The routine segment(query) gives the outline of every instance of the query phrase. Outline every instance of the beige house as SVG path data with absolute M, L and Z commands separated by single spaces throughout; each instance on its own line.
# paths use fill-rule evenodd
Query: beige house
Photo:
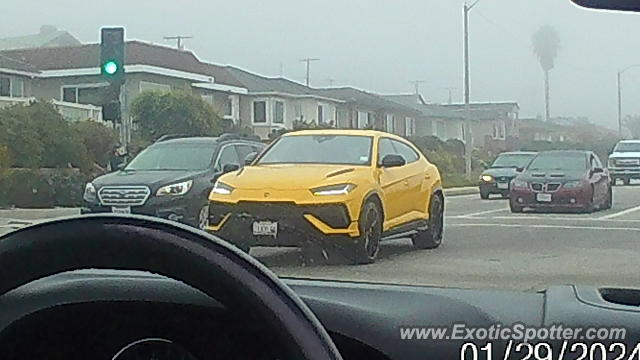
M 293 129 L 295 122 L 303 122 L 323 126 L 336 127 L 338 123 L 338 110 L 344 101 L 331 96 L 322 94 L 317 90 L 284 78 L 270 78 L 255 74 L 235 67 L 227 66 L 226 70 L 232 78 L 249 91 L 239 98 L 239 124 L 243 127 L 250 127 L 254 133 L 262 138 L 268 138 L 270 134 L 282 129 Z
M 416 118 L 416 136 L 435 136 L 444 141 L 451 139 L 456 139 L 464 141 L 464 118 L 454 111 L 438 104 L 431 104 L 426 102 L 422 95 L 416 94 L 407 94 L 405 95 L 385 95 L 384 98 L 391 101 L 408 106 L 419 112 L 419 114 Z
M 350 87 L 342 87 L 338 88 L 333 88 L 317 89 L 318 93 L 328 97 L 336 98 L 342 101 L 337 110 L 337 125 L 341 128 L 347 128 L 360 129 L 371 128 L 385 131 L 399 135 L 408 137 L 416 135 L 418 127 L 417 120 L 419 112 L 411 107 L 392 101 L 385 99 L 383 96 L 358 89 Z
M 469 114 L 472 124 L 471 132 L 473 140 L 473 147 L 481 147 L 493 152 L 498 152 L 508 150 L 514 150 L 518 147 L 519 129 L 519 105 L 515 102 L 490 102 L 488 103 L 472 103 L 469 107 Z M 464 104 L 454 104 L 450 105 L 442 105 L 446 108 L 452 110 L 457 114 L 464 118 L 466 111 Z
M 179 90 L 198 95 L 211 104 L 224 118 L 235 123 L 239 120 L 239 96 L 248 93 L 245 88 L 231 77 L 224 67 L 200 61 L 192 52 L 136 41 L 127 41 L 125 49 L 125 68 L 126 76 L 121 98 L 122 123 L 116 125 L 120 130 L 122 140 L 130 139 L 131 131 L 130 105 L 137 95 L 146 90 L 174 91 Z M 72 104 L 78 108 L 99 109 L 104 105 L 105 94 L 108 84 L 100 74 L 99 61 L 100 44 L 87 44 L 77 46 L 47 47 L 0 51 L 0 59 L 3 59 L 1 70 L 9 74 L 10 93 L 18 94 L 23 87 L 23 97 L 31 97 Z

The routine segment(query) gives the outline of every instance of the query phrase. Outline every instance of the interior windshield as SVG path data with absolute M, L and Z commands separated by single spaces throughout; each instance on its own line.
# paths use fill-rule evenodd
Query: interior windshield
M 542 154 L 533 159 L 528 167 L 529 170 L 587 170 L 586 155 L 578 153 L 576 154 Z
M 214 150 L 214 146 L 210 145 L 200 145 L 180 144 L 162 145 L 163 144 L 150 147 L 143 151 L 134 158 L 131 161 L 123 170 L 130 171 L 159 170 L 173 170 L 177 171 L 184 170 L 204 170 L 208 168 L 212 162 L 212 158 Z
M 498 156 L 491 166 L 493 168 L 518 168 L 525 167 L 530 162 L 534 155 L 526 154 L 507 154 L 505 155 Z
M 371 154 L 372 138 L 368 136 L 324 135 L 300 135 L 296 136 L 287 136 L 280 139 L 271 147 L 267 151 L 259 160 L 257 164 L 302 164 L 306 163 L 311 164 L 336 164 L 359 165 L 369 165 L 371 161 Z
M 202 231 L 249 255 L 281 277 L 451 287 L 537 291 L 562 284 L 639 287 L 640 172 L 640 151 L 640 81 L 640 13 L 585 10 L 570 0 L 292 0 L 264 1 L 0 0 L 0 237 L 53 219 L 140 216 Z

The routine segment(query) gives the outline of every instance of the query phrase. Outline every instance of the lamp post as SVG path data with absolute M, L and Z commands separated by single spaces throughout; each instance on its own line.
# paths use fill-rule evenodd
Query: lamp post
M 617 75 L 617 84 L 618 106 L 618 123 L 619 137 L 622 138 L 622 130 L 623 126 L 622 121 L 623 121 L 622 116 L 622 99 L 621 78 L 622 74 L 628 70 L 629 70 L 636 67 L 640 67 L 640 64 L 635 64 L 630 66 L 629 66 L 621 70 L 618 70 Z
M 465 109 L 464 114 L 465 122 L 464 126 L 465 130 L 464 136 L 465 140 L 465 173 L 467 177 L 471 177 L 472 168 L 471 159 L 472 161 L 471 153 L 473 149 L 472 141 L 473 139 L 471 132 L 470 105 L 470 67 L 469 44 L 469 12 L 477 5 L 480 0 L 477 0 L 470 5 L 465 2 L 463 9 L 464 11 L 464 97 Z

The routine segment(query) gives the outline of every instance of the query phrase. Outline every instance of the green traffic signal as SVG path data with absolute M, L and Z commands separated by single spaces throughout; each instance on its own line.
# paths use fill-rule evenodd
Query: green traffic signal
M 108 74 L 109 75 L 114 75 L 118 70 L 118 64 L 114 61 L 108 61 L 103 65 L 104 73 Z

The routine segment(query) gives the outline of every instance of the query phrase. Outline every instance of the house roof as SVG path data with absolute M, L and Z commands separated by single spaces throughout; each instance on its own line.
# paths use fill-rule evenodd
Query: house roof
M 568 129 L 565 126 L 537 119 L 520 119 L 519 126 L 520 130 L 525 130 L 529 129 L 541 131 L 555 132 L 560 131 L 564 131 Z
M 28 63 L 23 62 L 0 54 L 0 69 L 6 69 L 18 71 L 22 72 L 37 73 L 38 69 L 34 66 Z
M 438 104 L 428 104 L 420 94 L 401 94 L 399 95 L 384 95 L 383 97 L 388 100 L 410 107 L 420 112 L 423 116 L 432 117 L 456 119 L 464 118 L 455 111 Z
M 318 92 L 314 89 L 294 81 L 281 77 L 266 77 L 232 66 L 226 66 L 225 69 L 230 75 L 232 77 L 251 92 L 256 93 L 274 92 L 279 93 L 297 95 L 312 95 L 319 96 Z
M 192 52 L 139 41 L 127 41 L 125 49 L 125 65 L 147 65 L 214 77 L 217 83 L 235 86 L 243 86 L 237 80 L 226 71 L 225 67 L 200 61 Z M 10 58 L 21 63 L 27 63 L 39 70 L 56 70 L 94 68 L 99 66 L 100 56 L 100 44 L 86 44 L 77 46 L 47 47 L 0 51 L 2 57 Z
M 419 115 L 418 111 L 411 107 L 392 101 L 386 99 L 380 95 L 371 93 L 351 87 L 341 87 L 339 88 L 330 88 L 316 89 L 319 93 L 329 97 L 337 98 L 350 103 L 355 103 L 378 110 L 384 110 L 382 109 L 405 112 L 414 115 Z
M 493 120 L 498 115 L 502 116 L 515 111 L 519 110 L 519 106 L 517 102 L 487 102 L 483 103 L 471 103 L 469 106 L 472 117 L 478 120 Z M 447 104 L 442 106 L 460 113 L 466 110 L 465 104 Z
M 0 39 L 0 50 L 5 50 L 27 48 L 67 45 L 81 45 L 80 41 L 72 35 L 66 31 L 60 30 L 52 26 L 43 26 L 38 34 L 34 34 L 22 36 L 3 38 Z

